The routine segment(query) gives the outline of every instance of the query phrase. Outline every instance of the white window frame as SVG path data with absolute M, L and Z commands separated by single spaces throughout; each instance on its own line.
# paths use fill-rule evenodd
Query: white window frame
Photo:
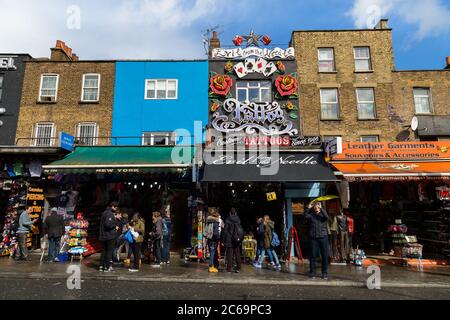
M 155 140 L 154 142 L 155 135 L 156 136 L 165 136 L 166 141 L 164 145 L 166 146 L 175 145 L 176 145 L 176 134 L 175 132 L 163 131 L 161 132 L 156 131 L 152 132 L 143 132 L 142 137 L 142 145 L 146 145 L 155 146 Z M 146 144 L 146 139 L 150 139 L 150 144 Z M 156 145 L 156 146 L 160 146 L 161 145 Z M 172 142 L 173 144 L 170 143 Z
M 178 79 L 145 79 L 145 86 L 144 99 L 147 100 L 177 100 L 178 98 Z M 158 81 L 165 81 L 166 83 L 166 93 L 165 98 L 158 98 L 157 96 L 158 86 L 157 88 Z M 168 82 L 170 81 L 175 81 L 175 97 L 168 98 L 168 92 L 169 91 L 168 86 Z M 148 85 L 151 81 L 155 83 L 155 96 L 154 98 L 148 97 Z
M 379 135 L 363 135 L 361 136 L 360 137 L 360 142 L 379 142 Z M 375 136 L 376 140 L 377 141 L 363 141 L 364 138 L 374 138 Z
M 100 94 L 101 78 L 101 74 L 95 73 L 90 73 L 86 74 L 83 74 L 82 81 L 81 102 L 96 102 L 100 101 Z M 85 100 L 84 97 L 84 90 L 87 89 L 95 89 L 93 88 L 85 88 L 85 80 L 86 76 L 98 76 L 97 96 L 97 99 L 95 100 Z
M 339 93 L 339 89 L 337 88 L 321 88 L 320 91 L 320 116 L 321 120 L 339 120 L 340 118 L 340 110 Z M 322 106 L 325 105 L 337 105 L 337 117 L 335 118 L 324 118 L 322 112 Z M 336 102 L 330 103 L 332 102 L 323 102 L 323 98 L 322 94 L 324 90 L 331 91 L 329 90 L 334 90 L 336 93 Z
M 59 74 L 42 74 L 41 76 L 39 93 L 39 97 L 38 101 L 41 102 L 56 102 L 58 98 L 59 77 Z M 42 94 L 43 87 L 42 89 L 43 81 L 44 77 L 56 77 L 56 79 L 55 94 L 54 101 L 43 101 L 41 98 L 43 97 Z M 47 96 L 45 97 L 49 97 L 51 96 Z
M 248 80 L 246 81 L 238 81 L 236 84 L 236 99 L 239 100 L 239 96 L 238 92 L 242 90 L 246 92 L 246 101 L 248 100 L 249 96 L 249 90 L 250 88 L 255 89 L 258 89 L 259 101 L 255 102 L 258 103 L 271 102 L 269 101 L 262 101 L 262 91 L 264 90 L 268 90 L 269 92 L 269 97 L 272 97 L 273 92 L 272 89 L 272 84 L 270 81 L 266 80 Z M 248 83 L 258 83 L 258 86 L 250 87 Z M 247 87 L 239 87 L 237 83 L 241 84 L 245 83 Z M 264 81 L 265 82 L 269 85 L 267 87 L 261 86 L 261 85 Z M 239 101 L 242 102 L 244 101 Z
M 323 48 L 318 48 L 318 67 L 319 73 L 325 73 L 332 72 L 336 72 L 336 68 L 335 57 L 334 48 L 330 47 L 321 47 Z M 320 69 L 320 62 L 323 62 L 330 62 L 330 60 L 333 64 L 333 70 L 329 71 L 331 70 L 324 71 Z M 320 58 L 320 51 L 323 50 L 331 50 L 332 54 L 332 59 L 326 60 Z
M 33 129 L 33 137 L 31 145 L 37 147 L 52 147 L 55 143 L 56 138 L 55 137 L 56 127 L 55 123 L 51 122 L 39 122 L 34 124 Z M 50 138 L 38 138 L 38 129 L 40 125 L 51 125 L 51 134 Z M 51 144 L 47 145 L 39 145 L 38 140 L 39 139 L 49 139 Z
M 82 125 L 91 125 L 95 126 L 94 133 L 95 134 L 91 137 L 84 138 L 88 140 L 91 139 L 92 139 L 92 144 L 85 144 L 87 145 L 94 146 L 98 144 L 99 125 L 95 122 L 81 122 L 76 125 L 76 135 L 75 133 L 76 140 L 81 141 L 80 130 Z
M 420 115 L 421 114 L 425 114 L 425 115 L 434 113 L 433 112 L 432 94 L 431 89 L 432 88 L 423 87 L 414 87 L 413 90 L 413 94 L 415 113 L 416 114 Z M 417 110 L 416 97 L 419 98 L 428 98 L 429 110 L 428 112 L 418 112 Z M 428 94 L 427 96 L 421 95 L 416 95 L 416 90 L 427 90 Z
M 375 89 L 370 87 L 363 87 L 359 88 L 356 88 L 355 92 L 356 96 L 357 103 L 358 119 L 361 120 L 373 120 L 377 118 L 375 98 Z M 373 108 L 373 112 L 372 116 L 374 117 L 361 117 L 360 114 L 360 104 L 372 104 Z M 359 101 L 359 97 L 358 92 L 360 90 L 372 90 L 373 100 L 374 101 Z
M 369 72 L 373 71 L 373 68 L 371 56 L 371 50 L 369 46 L 359 46 L 353 48 L 354 58 L 355 72 Z M 358 70 L 357 67 L 357 63 L 355 63 L 359 60 L 369 61 L 369 68 L 366 70 Z M 364 48 L 368 50 L 368 57 L 366 58 L 356 57 L 356 51 L 357 49 L 361 49 Z

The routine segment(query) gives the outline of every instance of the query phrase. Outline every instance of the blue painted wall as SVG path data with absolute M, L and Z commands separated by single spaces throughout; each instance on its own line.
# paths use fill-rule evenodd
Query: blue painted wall
M 190 131 L 192 136 L 194 135 L 194 121 L 202 121 L 205 128 L 208 120 L 208 61 L 118 61 L 116 65 L 116 71 L 112 131 L 113 137 L 141 137 L 143 132 L 160 131 L 173 131 L 180 128 L 184 128 Z M 145 79 L 178 79 L 178 100 L 145 100 Z M 130 139 L 121 138 L 112 140 L 111 143 L 117 145 L 140 145 L 142 141 L 140 138 Z

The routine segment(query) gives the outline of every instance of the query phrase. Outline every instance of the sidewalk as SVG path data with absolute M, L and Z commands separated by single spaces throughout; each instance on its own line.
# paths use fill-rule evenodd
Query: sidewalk
M 334 286 L 349 287 L 366 287 L 369 276 L 365 267 L 356 267 L 352 265 L 342 266 L 331 265 L 329 271 L 330 279 L 326 281 L 319 278 L 312 280 L 306 276 L 310 266 L 306 260 L 304 266 L 293 264 L 289 266 L 283 265 L 282 271 L 275 271 L 268 269 L 256 269 L 249 265 L 244 265 L 240 274 L 221 272 L 214 274 L 208 274 L 206 264 L 194 262 L 186 262 L 177 256 L 173 256 L 170 265 L 154 268 L 144 262 L 139 273 L 129 273 L 127 268 L 119 267 L 115 268 L 115 272 L 109 273 L 102 273 L 97 270 L 99 258 L 98 254 L 85 259 L 81 262 L 48 264 L 39 262 L 39 256 L 33 254 L 31 262 L 17 262 L 10 258 L 0 258 L 0 278 L 33 279 L 68 279 L 67 267 L 71 265 L 81 265 L 81 276 L 83 280 L 135 281 L 144 282 L 152 282 L 226 284 L 255 285 L 267 284 L 272 285 Z M 388 265 L 380 266 L 382 288 L 450 288 L 450 267 L 441 267 L 425 268 L 420 271 L 417 267 L 403 268 Z

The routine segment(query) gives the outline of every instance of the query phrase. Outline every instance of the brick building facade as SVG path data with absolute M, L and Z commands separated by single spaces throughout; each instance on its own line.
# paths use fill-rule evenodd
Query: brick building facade
M 77 56 L 63 42 L 58 41 L 56 47 L 51 49 L 51 59 L 33 59 L 27 62 L 26 66 L 19 118 L 16 136 L 17 146 L 58 146 L 58 137 L 60 132 L 65 132 L 76 137 L 80 144 L 109 144 L 111 134 L 115 71 L 115 61 L 79 61 Z
M 300 97 L 300 116 L 303 135 L 322 135 L 325 140 L 340 135 L 344 141 L 393 141 L 406 138 L 402 133 L 416 114 L 428 114 L 438 116 L 449 115 L 450 95 L 450 69 L 430 71 L 395 71 L 394 52 L 392 41 L 392 29 L 389 29 L 387 20 L 382 20 L 374 29 L 366 30 L 293 31 L 291 41 L 296 51 Z M 429 105 L 425 102 L 428 91 Z M 409 139 L 415 139 L 412 133 Z M 424 106 L 415 106 L 419 103 Z

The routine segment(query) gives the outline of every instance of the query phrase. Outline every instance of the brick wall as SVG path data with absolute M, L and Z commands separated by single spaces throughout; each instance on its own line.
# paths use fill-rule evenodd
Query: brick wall
M 79 122 L 97 122 L 100 137 L 107 137 L 111 135 L 113 99 L 114 94 L 115 62 L 67 62 L 33 61 L 26 64 L 24 83 L 16 139 L 27 138 L 32 138 L 34 125 L 39 122 L 54 122 L 56 126 L 56 135 L 63 131 L 72 135 L 76 135 L 76 127 Z M 46 73 L 59 74 L 59 83 L 56 103 L 38 103 L 41 75 Z M 101 75 L 100 86 L 99 103 L 81 103 L 82 80 L 85 73 L 97 73 Z M 18 140 L 18 145 L 25 146 L 31 144 L 31 140 Z M 107 144 L 110 139 L 99 139 L 99 144 Z

